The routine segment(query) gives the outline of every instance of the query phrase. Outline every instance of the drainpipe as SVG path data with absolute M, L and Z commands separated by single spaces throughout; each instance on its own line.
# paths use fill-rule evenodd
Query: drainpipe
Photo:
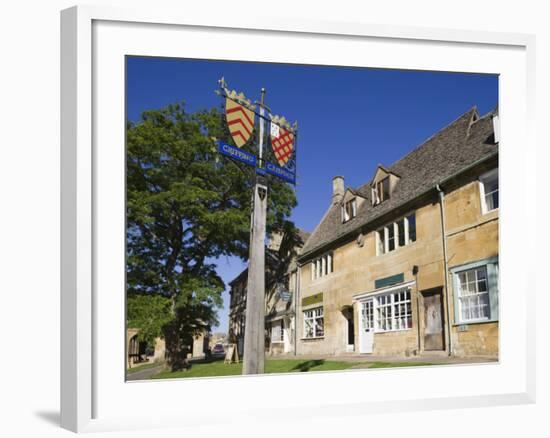
M 420 324 L 421 326 L 420 307 L 420 294 L 418 284 L 418 266 L 414 264 L 413 269 L 413 274 L 415 277 L 416 294 L 417 314 L 417 336 L 418 340 L 417 344 L 418 350 L 418 355 L 422 355 L 421 335 L 421 331 Z
M 294 323 L 294 355 L 297 356 L 297 350 L 298 328 L 298 320 L 297 305 L 299 297 L 299 291 L 301 272 L 301 266 L 297 261 L 296 265 L 297 265 L 295 285 L 294 302 L 294 316 L 295 314 Z
M 448 267 L 447 248 L 446 231 L 444 213 L 444 193 L 439 184 L 436 184 L 435 188 L 438 191 L 440 208 L 441 224 L 443 247 L 444 269 L 444 281 L 445 295 L 447 303 L 446 308 L 447 312 L 447 338 L 449 349 L 449 356 L 451 356 L 453 351 L 451 331 L 450 308 L 450 302 L 448 283 Z

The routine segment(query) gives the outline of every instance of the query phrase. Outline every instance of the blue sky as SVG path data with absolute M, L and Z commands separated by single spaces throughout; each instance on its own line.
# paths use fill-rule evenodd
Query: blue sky
M 332 176 L 339 175 L 345 176 L 346 186 L 356 187 L 371 179 L 377 164 L 390 165 L 473 106 L 483 115 L 498 104 L 498 76 L 492 75 L 337 67 L 156 58 L 130 57 L 127 61 L 127 114 L 129 119 L 136 121 L 144 110 L 161 108 L 171 103 L 185 101 L 189 111 L 220 106 L 220 98 L 214 93 L 219 78 L 224 76 L 230 88 L 242 92 L 253 101 L 259 99 L 261 87 L 267 88 L 266 103 L 273 112 L 299 124 L 297 168 L 298 175 L 296 191 L 298 202 L 291 219 L 301 228 L 312 231 L 330 204 Z M 218 259 L 218 272 L 227 284 L 246 266 L 236 258 Z M 228 291 L 224 295 L 225 308 L 220 311 L 220 331 L 227 331 Z

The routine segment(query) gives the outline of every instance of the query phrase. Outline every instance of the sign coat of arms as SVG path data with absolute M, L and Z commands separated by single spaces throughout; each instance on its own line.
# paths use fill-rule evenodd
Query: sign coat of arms
M 227 97 L 226 98 L 226 103 L 225 107 L 226 111 L 226 118 L 229 130 L 235 145 L 240 148 L 249 140 L 252 134 L 254 126 L 254 119 L 255 115 L 253 110 L 249 109 L 242 105 Z
M 274 154 L 278 162 L 281 167 L 285 166 L 292 157 L 294 150 L 294 134 L 290 131 L 286 129 L 282 126 L 278 126 L 277 128 L 273 128 L 274 124 L 272 124 L 271 135 L 271 143 Z

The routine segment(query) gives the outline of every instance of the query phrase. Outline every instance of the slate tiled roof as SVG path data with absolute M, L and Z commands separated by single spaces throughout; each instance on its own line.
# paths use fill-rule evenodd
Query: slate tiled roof
M 302 253 L 305 244 L 311 235 L 311 233 L 306 231 L 299 228 L 298 229 L 298 236 L 300 240 L 296 252 L 298 256 Z M 286 273 L 291 273 L 297 269 L 297 264 L 296 257 L 293 257 L 288 265 Z
M 408 154 L 387 168 L 389 172 L 397 174 L 400 178 L 389 199 L 376 206 L 371 205 L 371 178 L 363 185 L 355 189 L 355 193 L 367 199 L 358 209 L 356 218 L 345 223 L 341 222 L 340 205 L 331 205 L 320 222 L 307 241 L 301 252 L 301 260 L 307 258 L 307 254 L 319 249 L 335 240 L 360 228 L 406 203 L 413 200 L 431 189 L 435 189 L 435 185 L 484 158 L 497 154 L 498 147 L 494 142 L 492 116 L 497 109 L 479 118 L 476 108 L 472 108 L 428 139 Z
M 304 230 L 300 228 L 298 228 L 298 235 L 301 240 L 301 242 L 299 242 L 299 247 L 298 252 L 300 253 L 304 246 L 307 241 L 311 235 L 313 233 Z

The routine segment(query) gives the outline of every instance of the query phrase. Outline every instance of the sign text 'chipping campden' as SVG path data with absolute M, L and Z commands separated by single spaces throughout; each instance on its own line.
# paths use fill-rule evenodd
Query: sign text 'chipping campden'
M 221 141 L 218 141 L 218 149 L 220 153 L 229 157 L 237 160 L 253 167 L 255 167 L 257 161 L 256 156 L 252 154 L 240 149 L 230 145 Z
M 282 167 L 273 164 L 268 162 L 266 162 L 265 168 L 266 172 L 282 179 L 290 183 L 295 184 L 295 173 L 292 172 Z

